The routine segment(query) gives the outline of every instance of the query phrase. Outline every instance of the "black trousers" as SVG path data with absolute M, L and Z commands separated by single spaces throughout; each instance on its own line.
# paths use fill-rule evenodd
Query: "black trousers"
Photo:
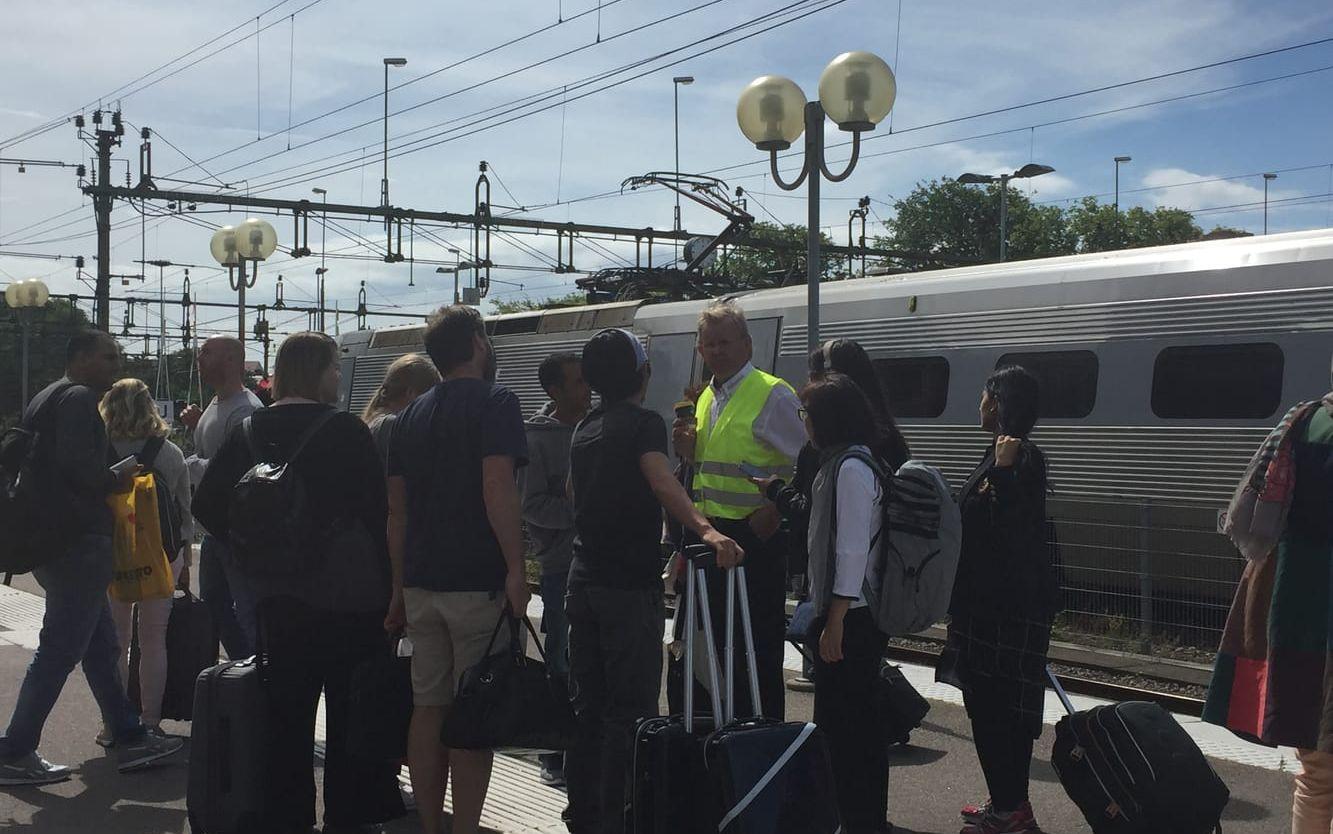
M 264 676 L 269 705 L 268 790 L 265 803 L 268 832 L 308 831 L 315 822 L 315 791 L 312 752 L 319 695 L 324 692 L 327 723 L 324 762 L 324 820 L 326 825 L 352 825 L 382 822 L 404 814 L 397 783 L 398 763 L 354 757 L 345 747 L 352 670 L 371 656 L 385 651 L 382 613 L 347 613 L 316 610 L 293 598 L 269 598 L 259 604 L 260 639 L 264 649 Z
M 785 714 L 785 693 L 783 673 L 784 642 L 786 629 L 787 545 L 786 536 L 780 531 L 766 541 L 760 541 L 745 520 L 711 519 L 719 531 L 737 541 L 745 552 L 748 598 L 751 615 L 762 716 L 782 721 Z M 726 584 L 724 572 L 714 569 L 708 572 L 709 606 L 720 663 L 725 661 Z M 742 640 L 743 635 L 739 608 L 737 608 L 735 626 L 735 675 L 736 717 L 746 717 L 756 714 L 751 701 Z
M 1027 729 L 1012 723 L 972 720 L 974 742 L 993 806 L 998 812 L 1012 812 L 1029 799 L 1028 790 L 1034 740 Z
M 662 593 L 655 589 L 634 590 L 592 586 L 570 587 L 564 603 L 569 626 L 570 683 L 572 703 L 580 726 L 578 743 L 567 752 L 565 765 L 572 829 L 575 834 L 623 834 L 627 788 L 630 780 L 634 731 L 638 720 L 657 715 L 662 676 L 662 645 L 664 610 Z
M 814 721 L 827 737 L 836 786 L 839 810 L 844 826 L 849 833 L 870 832 L 882 827 L 887 819 L 889 758 L 875 715 L 875 683 L 888 638 L 875 626 L 868 608 L 851 609 L 845 616 L 843 631 L 843 659 L 835 663 L 826 662 L 819 656 L 819 638 L 825 623 L 824 617 L 812 623 L 807 649 L 812 656 L 815 687 Z

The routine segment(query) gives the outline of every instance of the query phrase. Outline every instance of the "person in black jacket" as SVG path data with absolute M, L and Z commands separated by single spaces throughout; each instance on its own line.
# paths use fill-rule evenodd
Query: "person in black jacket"
M 327 531 L 316 545 L 322 557 L 317 571 L 280 583 L 251 572 L 258 603 L 259 644 L 265 669 L 270 711 L 264 830 L 276 833 L 308 832 L 315 822 L 315 792 L 311 756 L 319 694 L 324 693 L 327 719 L 324 762 L 324 832 L 353 832 L 403 814 L 396 778 L 397 764 L 361 758 L 345 747 L 352 671 L 378 652 L 388 652 L 382 628 L 390 597 L 390 571 L 386 541 L 387 503 L 382 464 L 367 427 L 354 415 L 338 411 L 319 427 L 296 458 L 288 459 L 309 427 L 335 409 L 340 375 L 336 343 L 322 333 L 301 333 L 288 337 L 279 348 L 274 367 L 274 405 L 249 417 L 253 442 L 260 461 L 287 462 L 302 479 L 315 529 Z M 256 462 L 242 424 L 227 437 L 199 484 L 191 509 L 213 535 L 228 541 L 233 487 Z M 244 553 L 235 554 L 244 569 Z
M 910 449 L 897 424 L 871 359 L 859 343 L 848 338 L 826 341 L 809 359 L 809 374 L 813 383 L 835 372 L 852 380 L 866 396 L 878 427 L 879 436 L 871 451 L 892 471 L 897 471 L 911 456 Z M 819 454 L 813 444 L 807 443 L 799 454 L 790 484 L 778 478 L 752 479 L 775 505 L 790 529 L 788 563 L 788 572 L 792 577 L 805 576 L 808 559 L 807 532 L 813 482 L 820 465 Z M 812 689 L 810 660 L 806 658 L 801 676 L 788 680 L 788 687 L 800 691 Z
M 1047 477 L 1044 455 L 1028 438 L 1038 417 L 1039 389 L 1037 378 L 1021 367 L 1011 366 L 997 369 L 986 382 L 980 406 L 981 427 L 995 438 L 959 494 L 963 532 L 961 557 L 952 598 L 946 646 L 937 665 L 937 680 L 961 688 L 973 729 L 974 741 L 991 797 L 985 803 L 964 806 L 962 834 L 1005 834 L 1039 830 L 1027 796 L 1033 741 L 1041 734 L 1048 646 L 1057 593 L 1054 570 L 1045 538 Z

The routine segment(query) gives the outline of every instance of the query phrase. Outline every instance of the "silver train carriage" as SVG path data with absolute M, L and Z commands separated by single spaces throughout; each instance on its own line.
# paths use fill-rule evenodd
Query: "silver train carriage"
M 856 338 L 871 354 L 914 456 L 940 466 L 957 487 L 981 457 L 988 439 L 977 429 L 980 389 L 997 365 L 1020 364 L 1035 372 L 1042 384 L 1041 421 L 1033 437 L 1049 455 L 1053 491 L 1049 508 L 1058 537 L 1067 624 L 1074 629 L 1142 640 L 1150 636 L 1214 647 L 1243 562 L 1218 529 L 1219 517 L 1249 457 L 1288 406 L 1328 391 L 1333 337 L 1333 229 L 830 282 L 822 286 L 820 338 Z M 654 371 L 646 403 L 670 421 L 672 405 L 703 371 L 693 343 L 700 301 L 652 305 L 630 302 L 498 316 L 486 320 L 499 363 L 499 381 L 516 391 L 528 413 L 544 404 L 535 369 L 552 352 L 579 351 L 587 338 L 604 327 L 629 327 L 645 341 Z M 807 376 L 805 287 L 754 292 L 738 298 L 750 322 L 756 364 L 800 386 Z M 396 356 L 422 348 L 423 324 L 343 335 L 343 407 L 359 412 Z

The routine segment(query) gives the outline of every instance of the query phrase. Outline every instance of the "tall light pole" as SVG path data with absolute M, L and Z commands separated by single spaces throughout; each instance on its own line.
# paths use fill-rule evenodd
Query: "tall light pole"
M 404 58 L 383 58 L 384 70 L 384 122 L 383 173 L 381 195 L 382 199 L 381 205 L 386 208 L 390 205 L 389 196 L 388 161 L 388 144 L 389 140 L 388 117 L 389 67 L 404 67 L 408 61 Z M 391 220 L 386 214 L 385 221 L 386 238 L 387 244 L 385 261 L 393 261 L 391 226 Z
M 244 343 L 246 339 L 245 320 L 245 291 L 256 284 L 259 263 L 271 255 L 277 246 L 277 235 L 271 224 L 257 218 L 250 218 L 235 227 L 225 226 L 215 232 L 210 242 L 210 251 L 217 262 L 228 269 L 229 282 L 232 289 L 238 293 L 238 338 Z M 247 262 L 252 263 L 252 273 L 247 276 Z
M 321 197 L 324 208 L 322 213 L 321 232 L 321 260 L 320 267 L 316 270 L 317 282 L 317 304 L 318 308 L 317 319 L 320 332 L 325 332 L 325 276 L 327 272 L 326 263 L 327 209 L 327 190 L 320 187 L 314 187 L 311 192 Z
M 1029 178 L 1053 172 L 1053 167 L 1040 164 L 1030 163 L 1009 174 L 991 175 L 984 175 L 972 173 L 965 173 L 959 176 L 956 181 L 963 184 L 986 184 L 998 182 L 1000 186 L 999 192 L 1000 206 L 999 229 L 999 261 L 1004 262 L 1007 257 L 1007 184 L 1009 180 Z
M 1263 231 L 1264 235 L 1268 235 L 1268 200 L 1269 182 L 1277 178 L 1277 173 L 1267 172 L 1263 174 L 1264 186 L 1263 223 Z
M 819 347 L 819 286 L 822 275 L 819 195 L 821 178 L 837 183 L 849 178 L 859 158 L 861 132 L 870 131 L 890 113 L 896 96 L 896 82 L 892 71 L 882 59 L 868 52 L 854 51 L 841 54 L 824 69 L 819 80 L 819 101 L 808 102 L 800 87 L 785 77 L 768 75 L 756 79 L 742 91 L 737 107 L 737 120 L 743 134 L 760 150 L 769 152 L 771 178 L 784 190 L 795 190 L 808 180 L 807 267 L 807 347 L 811 354 Z M 830 173 L 825 157 L 824 124 L 826 116 L 834 121 L 842 131 L 852 133 L 851 157 L 845 170 L 838 174 Z M 804 133 L 806 137 L 801 174 L 791 183 L 784 181 L 778 169 L 778 153 L 787 149 Z
M 673 92 L 675 139 L 675 167 L 677 187 L 679 187 L 680 160 L 679 149 L 679 86 L 692 84 L 695 79 L 691 76 L 678 76 L 673 78 Z M 679 232 L 682 228 L 681 219 L 681 206 L 679 190 L 677 191 L 674 218 L 674 229 Z
M 1114 200 L 1114 205 L 1117 216 L 1119 213 L 1119 175 L 1120 165 L 1131 161 L 1133 157 L 1126 155 L 1123 155 L 1112 158 L 1115 164 L 1115 175 L 1114 179 L 1115 183 L 1114 190 L 1115 195 Z
M 31 322 L 38 310 L 45 307 L 49 298 L 49 291 L 45 283 L 37 278 L 12 283 L 5 288 L 5 299 L 7 304 L 17 317 L 21 332 L 21 392 L 20 411 L 26 407 L 28 402 L 29 376 L 29 343 Z

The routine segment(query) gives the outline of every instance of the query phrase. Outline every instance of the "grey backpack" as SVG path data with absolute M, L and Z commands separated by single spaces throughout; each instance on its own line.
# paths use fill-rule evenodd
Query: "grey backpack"
M 927 629 L 947 616 L 961 552 L 962 517 L 947 482 L 939 468 L 911 459 L 891 476 L 887 476 L 882 462 L 860 452 L 850 452 L 847 457 L 855 457 L 868 464 L 885 485 L 880 534 L 871 541 L 870 565 L 862 592 L 879 630 L 892 636 L 913 634 Z

